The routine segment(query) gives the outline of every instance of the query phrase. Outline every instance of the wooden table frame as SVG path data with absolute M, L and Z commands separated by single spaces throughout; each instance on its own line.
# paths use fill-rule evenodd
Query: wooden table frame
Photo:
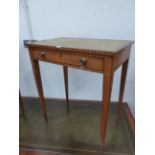
M 63 65 L 64 78 L 66 97 L 67 102 L 67 106 L 69 106 L 68 89 L 68 67 L 78 68 L 80 69 L 89 70 L 95 72 L 103 73 L 104 74 L 103 83 L 103 90 L 102 112 L 102 116 L 100 138 L 100 150 L 104 150 L 104 145 L 106 133 L 107 123 L 108 119 L 109 105 L 111 96 L 113 79 L 115 70 L 122 65 L 121 81 L 120 85 L 119 100 L 118 105 L 117 120 L 121 119 L 120 118 L 122 103 L 126 77 L 127 73 L 129 59 L 131 47 L 132 42 L 126 46 L 120 49 L 118 52 L 114 53 L 113 52 L 109 53 L 109 52 L 102 54 L 96 51 L 89 51 L 81 49 L 63 48 L 52 47 L 32 44 L 28 44 L 29 52 L 32 66 L 35 79 L 40 99 L 41 107 L 44 117 L 46 121 L 48 120 L 46 108 L 41 80 L 41 78 L 39 66 L 39 61 L 51 62 L 57 64 Z M 79 64 L 74 64 L 74 62 L 70 65 L 70 61 L 73 56 L 73 59 L 75 55 L 75 59 L 76 61 L 76 57 L 84 57 L 88 58 L 88 61 L 90 58 L 90 62 L 87 67 L 84 65 L 84 61 L 78 65 Z M 100 66 L 96 60 L 102 61 L 104 63 L 103 64 L 102 68 L 97 66 Z M 59 62 L 58 56 L 55 54 L 59 54 L 61 60 Z M 49 55 L 51 53 L 52 57 Z M 96 64 L 96 69 L 93 65 L 95 66 Z M 88 66 L 90 65 L 91 67 Z

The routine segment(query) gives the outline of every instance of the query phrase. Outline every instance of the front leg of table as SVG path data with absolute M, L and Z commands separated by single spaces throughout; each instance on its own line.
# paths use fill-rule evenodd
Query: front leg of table
M 103 93 L 102 110 L 101 126 L 100 143 L 100 150 L 103 151 L 104 147 L 106 132 L 108 117 L 109 110 L 109 106 L 110 102 L 111 94 L 113 79 L 114 72 L 113 71 L 113 62 L 111 58 L 106 58 L 105 61 L 105 68 L 103 80 Z
M 67 103 L 67 107 L 69 107 L 69 103 L 68 90 L 68 67 L 64 66 L 63 66 L 64 80 L 65 87 L 66 99 Z
M 128 59 L 123 63 L 122 68 L 121 78 L 120 89 L 119 100 L 118 104 L 117 117 L 117 123 L 120 119 L 122 106 L 123 96 L 124 94 L 125 84 L 127 72 L 129 59 Z
M 43 90 L 42 85 L 41 78 L 39 65 L 39 61 L 38 60 L 34 60 L 31 55 L 31 54 L 30 52 L 30 57 L 33 71 L 34 75 L 37 88 L 38 92 L 41 105 L 41 107 L 44 117 L 45 121 L 49 120 L 48 119 L 47 115 L 46 104 L 44 98 Z

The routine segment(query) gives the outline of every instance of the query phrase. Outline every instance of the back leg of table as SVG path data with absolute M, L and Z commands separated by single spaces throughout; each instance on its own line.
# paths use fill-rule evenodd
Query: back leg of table
M 19 90 L 19 104 L 21 112 L 24 113 L 24 107 L 22 99 L 20 92 Z
M 119 99 L 117 113 L 117 123 L 120 119 L 122 106 L 123 97 L 124 93 L 125 85 L 126 77 L 127 73 L 128 65 L 129 60 L 126 60 L 122 66 L 121 79 L 120 88 Z
M 35 60 L 32 59 L 30 55 L 31 61 L 32 66 L 35 79 L 37 87 L 38 92 L 41 105 L 41 107 L 44 117 L 45 121 L 49 120 L 48 119 L 47 114 L 46 105 L 44 97 L 42 85 L 40 71 L 39 65 L 39 61 Z
M 66 97 L 67 107 L 69 107 L 69 103 L 68 90 L 68 67 L 64 66 L 63 67 L 64 79 L 65 89 Z

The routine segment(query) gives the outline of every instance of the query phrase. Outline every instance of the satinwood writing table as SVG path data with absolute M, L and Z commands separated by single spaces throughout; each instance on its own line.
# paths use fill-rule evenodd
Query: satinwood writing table
M 117 119 L 119 120 L 120 116 L 124 90 L 125 86 L 125 82 L 127 71 L 130 53 L 131 47 L 133 41 L 121 40 L 117 40 L 95 39 L 73 38 L 58 38 L 54 39 L 39 41 L 27 44 L 29 51 L 31 61 L 34 75 L 39 95 L 40 99 L 41 107 L 46 121 L 48 119 L 47 115 L 46 106 L 44 98 L 41 80 L 39 65 L 38 61 L 43 61 L 63 65 L 64 76 L 67 106 L 69 106 L 68 91 L 68 67 L 78 68 L 80 69 L 87 70 L 104 74 L 103 83 L 103 97 L 101 129 L 100 136 L 100 149 L 103 150 L 104 146 L 108 116 L 110 99 L 111 95 L 113 79 L 115 70 L 122 65 L 121 81 L 120 86 L 120 90 L 118 106 Z

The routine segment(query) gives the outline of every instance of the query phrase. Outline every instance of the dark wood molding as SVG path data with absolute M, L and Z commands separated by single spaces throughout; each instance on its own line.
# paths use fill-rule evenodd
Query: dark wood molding
M 24 113 L 24 107 L 21 95 L 20 90 L 19 91 L 19 106 L 22 113 Z
M 70 104 L 78 104 L 76 105 L 80 104 L 84 104 L 95 105 L 97 106 L 98 104 L 99 106 L 102 105 L 102 101 L 100 100 L 91 100 L 85 99 L 87 100 L 79 99 L 69 99 Z M 61 103 L 65 103 L 66 105 L 66 99 L 64 98 L 51 98 L 45 97 L 45 101 L 49 103 L 49 104 L 52 103 L 58 104 Z M 29 96 L 22 96 L 23 101 L 24 103 L 28 102 L 32 102 L 37 103 L 39 102 L 39 97 Z M 113 101 L 111 101 L 111 104 L 116 104 L 119 102 Z M 123 102 L 123 104 L 126 104 L 126 102 Z

